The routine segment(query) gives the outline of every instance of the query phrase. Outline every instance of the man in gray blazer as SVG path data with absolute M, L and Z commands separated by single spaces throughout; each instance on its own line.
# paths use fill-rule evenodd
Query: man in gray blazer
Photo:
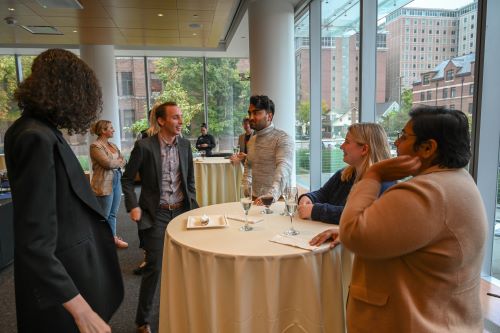
M 146 264 L 143 271 L 136 317 L 137 333 L 150 332 L 150 324 L 152 320 L 152 303 L 160 278 L 165 230 L 169 222 L 175 217 L 191 209 L 198 207 L 195 191 L 193 160 L 190 142 L 180 137 L 182 126 L 182 112 L 175 102 L 166 102 L 157 107 L 155 117 L 160 129 L 158 134 L 136 142 L 122 179 L 122 187 L 125 198 L 125 204 L 132 220 L 137 223 L 142 238 Z M 138 202 L 134 189 L 134 179 L 138 171 L 142 184 L 140 197 Z

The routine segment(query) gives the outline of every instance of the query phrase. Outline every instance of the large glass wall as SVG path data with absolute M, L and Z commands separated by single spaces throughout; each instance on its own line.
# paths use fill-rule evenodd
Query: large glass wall
M 295 140 L 296 154 L 296 185 L 300 188 L 300 192 L 305 192 L 310 191 L 310 156 L 309 152 L 310 148 L 310 57 L 309 28 L 309 12 L 307 11 L 295 22 L 295 63 L 297 76 L 296 81 L 296 136 Z
M 360 23 L 360 6 L 359 1 L 344 1 L 322 1 L 321 10 L 321 65 L 322 75 L 321 79 L 322 131 L 322 171 L 321 184 L 325 183 L 333 173 L 345 166 L 340 146 L 344 140 L 349 125 L 359 120 L 359 89 Z
M 14 92 L 17 87 L 16 68 L 16 58 L 13 56 L 0 56 L 0 129 L 0 154 L 4 154 L 4 136 L 7 129 L 12 123 L 16 119 L 19 117 L 19 109 L 16 104 L 12 99 Z
M 441 1 L 394 1 L 378 0 L 377 48 L 376 119 L 385 128 L 392 144 L 398 131 L 402 129 L 408 118 L 408 113 L 411 108 L 419 105 L 440 106 L 462 110 L 472 121 L 474 94 L 475 48 L 477 25 L 477 1 L 469 0 L 459 2 Z
M 117 82 L 120 110 L 120 115 L 122 135 L 122 148 L 126 154 L 133 148 L 133 144 L 139 131 L 147 127 L 147 110 L 152 108 L 154 104 L 169 101 L 176 101 L 182 109 L 184 122 L 183 135 L 192 142 L 193 147 L 200 133 L 200 127 L 203 122 L 208 124 L 210 134 L 214 135 L 217 145 L 213 152 L 231 152 L 235 139 L 240 134 L 241 122 L 246 113 L 249 94 L 249 64 L 247 59 L 223 58 L 176 57 L 118 57 L 116 62 L 117 70 Z M 207 105 L 205 108 L 205 87 L 206 86 Z
M 221 153 L 228 153 L 232 152 L 233 146 L 236 146 L 239 135 L 243 133 L 242 121 L 247 115 L 250 91 L 249 70 L 249 62 L 245 59 L 223 58 L 206 58 L 207 99 L 208 123 L 209 132 L 215 137 L 217 146 L 215 151 Z

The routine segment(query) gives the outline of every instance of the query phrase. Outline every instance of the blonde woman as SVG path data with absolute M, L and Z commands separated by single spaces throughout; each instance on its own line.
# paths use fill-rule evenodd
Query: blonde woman
M 91 182 L 91 186 L 104 212 L 113 234 L 115 242 L 117 248 L 127 248 L 128 244 L 116 235 L 116 215 L 119 208 L 121 197 L 121 169 L 125 164 L 125 160 L 116 145 L 108 141 L 113 135 L 115 131 L 110 121 L 106 120 L 99 120 L 91 127 L 91 132 L 99 137 L 90 145 L 90 152 L 93 173 Z
M 357 123 L 350 126 L 344 142 L 340 147 L 344 154 L 343 161 L 349 165 L 347 167 L 336 172 L 319 190 L 304 194 L 299 199 L 298 213 L 300 218 L 308 218 L 319 221 L 338 225 L 349 193 L 353 184 L 360 180 L 363 176 L 365 172 L 372 164 L 382 160 L 390 158 L 390 150 L 387 137 L 384 130 L 380 125 L 373 123 Z M 394 182 L 383 182 L 380 194 L 395 183 Z

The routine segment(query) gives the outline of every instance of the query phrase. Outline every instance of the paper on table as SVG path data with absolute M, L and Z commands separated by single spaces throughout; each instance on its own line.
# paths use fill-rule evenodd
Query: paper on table
M 228 225 L 226 219 L 221 215 L 210 215 L 212 216 L 207 216 L 208 218 L 208 223 L 203 225 L 202 220 L 202 216 L 188 216 L 186 228 L 187 226 L 187 229 L 199 229 L 216 228 L 227 227 Z
M 250 224 L 254 224 L 262 222 L 264 220 L 262 217 L 254 216 L 248 216 L 248 223 Z M 245 222 L 245 216 L 239 215 L 226 215 L 226 218 L 229 219 L 238 221 L 243 222 Z
M 290 236 L 282 234 L 278 234 L 271 238 L 270 241 L 282 244 L 296 247 L 312 251 L 321 251 L 329 248 L 329 242 L 321 244 L 320 246 L 313 246 L 309 245 L 309 240 L 300 237 L 300 235 Z

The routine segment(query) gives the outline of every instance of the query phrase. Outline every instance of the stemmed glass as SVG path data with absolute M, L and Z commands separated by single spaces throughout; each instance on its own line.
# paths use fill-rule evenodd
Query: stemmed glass
M 286 194 L 284 195 L 285 199 L 285 202 L 287 213 L 290 217 L 291 227 L 285 231 L 284 232 L 285 235 L 298 235 L 299 233 L 298 231 L 294 229 L 293 224 L 293 217 L 297 209 L 298 201 L 298 192 L 296 187 L 287 187 L 285 190 Z
M 275 202 L 278 196 L 275 190 L 273 189 L 269 191 L 268 189 L 264 188 L 262 188 L 259 194 L 260 194 L 259 197 L 265 207 L 261 212 L 263 214 L 272 214 L 273 212 L 270 208 L 270 207 L 274 201 Z
M 290 189 L 289 185 L 286 185 L 283 191 L 282 196 L 286 203 L 288 197 L 290 193 Z M 283 210 L 280 214 L 282 216 L 288 215 L 286 204 Z
M 242 205 L 243 209 L 245 213 L 245 225 L 239 228 L 240 231 L 250 231 L 254 229 L 248 224 L 248 211 L 250 210 L 252 203 L 252 185 L 250 184 L 241 184 L 240 187 L 240 202 Z
M 234 146 L 233 147 L 233 154 L 236 155 L 240 152 L 240 146 L 238 145 Z

